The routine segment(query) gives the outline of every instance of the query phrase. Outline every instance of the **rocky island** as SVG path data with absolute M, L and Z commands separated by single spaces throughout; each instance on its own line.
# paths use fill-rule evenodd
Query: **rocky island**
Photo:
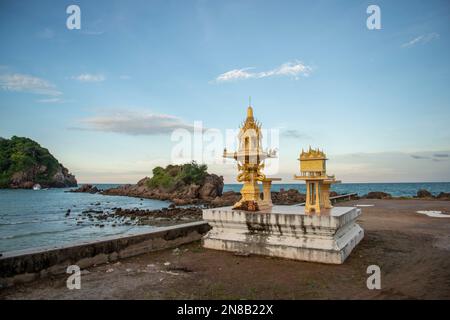
M 210 202 L 216 198 L 222 196 L 223 185 L 223 177 L 208 173 L 206 165 L 201 165 L 194 162 L 181 165 L 169 165 L 165 168 L 157 167 L 153 169 L 153 176 L 144 178 L 134 185 L 129 184 L 101 191 L 104 195 L 109 195 L 130 196 L 135 197 L 162 200 L 169 200 L 177 205 L 198 204 Z
M 74 187 L 78 185 L 74 175 L 70 174 L 68 169 L 63 166 L 47 149 L 42 147 L 36 142 L 28 138 L 14 136 L 10 139 L 5 139 L 0 137 L 0 188 L 26 189 L 30 189 L 37 184 L 44 188 L 51 188 Z

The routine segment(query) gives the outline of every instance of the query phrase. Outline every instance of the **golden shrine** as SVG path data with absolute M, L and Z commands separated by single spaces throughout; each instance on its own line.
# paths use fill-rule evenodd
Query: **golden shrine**
M 299 158 L 300 162 L 300 170 L 301 174 L 299 176 L 295 175 L 293 179 L 300 180 L 305 180 L 306 186 L 306 192 L 305 213 L 312 213 L 310 212 L 320 213 L 321 208 L 327 209 L 331 209 L 332 205 L 329 196 L 330 184 L 337 183 L 341 182 L 335 179 L 334 175 L 330 176 L 326 174 L 326 164 L 327 158 L 323 151 L 312 149 L 309 146 L 309 149 L 306 153 L 303 148 Z
M 332 207 L 329 196 L 330 185 L 337 182 L 333 176 L 328 176 L 326 172 L 326 155 L 318 149 L 300 152 L 300 175 L 294 179 L 306 181 L 307 193 L 305 208 L 294 205 L 272 205 L 270 187 L 273 179 L 267 179 L 262 172 L 265 160 L 276 156 L 274 151 L 262 151 L 262 141 L 261 124 L 256 121 L 253 115 L 253 110 L 250 105 L 247 110 L 247 116 L 239 131 L 239 144 L 235 153 L 224 150 L 223 157 L 236 160 L 239 171 L 237 180 L 243 183 L 240 200 L 232 207 L 228 206 L 202 209 L 202 218 L 212 227 L 203 238 L 203 248 L 247 254 L 252 254 L 341 265 L 364 236 L 364 231 L 356 222 L 361 213 L 361 209 L 354 207 Z M 261 200 L 259 186 L 262 182 L 264 192 Z
M 262 139 L 261 124 L 255 120 L 253 113 L 253 109 L 250 105 L 247 109 L 247 117 L 242 125 L 238 136 L 239 142 L 238 151 L 232 152 L 228 152 L 224 149 L 223 157 L 233 159 L 237 161 L 239 173 L 237 177 L 237 182 L 243 182 L 243 186 L 241 190 L 241 198 L 238 202 L 234 204 L 233 208 L 251 211 L 258 211 L 272 206 L 271 195 L 270 189 L 272 181 L 282 179 L 274 178 L 267 178 L 261 171 L 264 167 L 264 160 L 270 158 L 276 157 L 276 152 L 271 150 L 264 151 L 262 148 Z M 263 197 L 261 200 L 258 182 L 262 182 L 263 188 Z

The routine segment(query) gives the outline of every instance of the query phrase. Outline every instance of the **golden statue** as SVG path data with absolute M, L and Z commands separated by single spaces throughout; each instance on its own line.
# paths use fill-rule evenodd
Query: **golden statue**
M 311 146 L 308 151 L 309 152 L 302 151 L 300 155 L 300 176 L 295 175 L 293 179 L 300 180 L 305 180 L 306 184 L 306 193 L 305 212 L 308 213 L 314 212 L 320 214 L 321 208 L 329 209 L 332 208 L 331 202 L 329 196 L 330 184 L 337 183 L 341 182 L 335 179 L 334 175 L 330 176 L 326 175 L 326 156 L 323 151 L 311 149 Z
M 247 117 L 242 125 L 238 136 L 239 142 L 239 149 L 235 152 L 228 152 L 225 148 L 223 158 L 231 158 L 237 161 L 239 173 L 237 177 L 237 182 L 244 182 L 241 191 L 242 198 L 232 208 L 252 211 L 256 211 L 273 206 L 272 205 L 270 189 L 272 180 L 282 180 L 277 178 L 268 179 L 261 171 L 264 167 L 264 160 L 268 158 L 275 158 L 276 152 L 271 150 L 263 151 L 262 146 L 262 141 L 261 124 L 256 121 L 253 115 L 253 110 L 250 105 L 247 110 Z M 263 186 L 263 199 L 260 198 L 260 190 L 258 185 L 258 181 L 262 182 Z

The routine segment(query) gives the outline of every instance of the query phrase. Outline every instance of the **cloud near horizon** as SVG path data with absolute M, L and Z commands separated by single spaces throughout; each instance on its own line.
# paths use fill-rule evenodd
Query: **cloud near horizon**
M 62 92 L 56 89 L 56 86 L 49 82 L 43 79 L 36 77 L 30 75 L 17 73 L 11 74 L 0 74 L 0 87 L 4 90 L 8 91 L 25 92 L 42 95 L 57 96 L 62 95 Z
M 444 161 L 448 160 L 449 156 L 449 154 L 445 153 L 434 153 L 436 154 L 426 155 L 421 155 L 411 154 L 410 156 L 414 159 L 430 159 L 434 161 Z
M 298 130 L 293 129 L 289 129 L 287 130 L 283 130 L 282 132 L 282 136 L 288 138 L 300 139 L 301 138 L 309 138 L 309 136 L 308 135 L 303 133 Z
M 305 76 L 309 76 L 312 71 L 312 67 L 306 65 L 301 62 L 296 60 L 296 61 L 289 62 L 285 63 L 278 67 L 269 71 L 255 72 L 249 71 L 255 68 L 250 67 L 239 69 L 234 69 L 224 73 L 220 74 L 214 81 L 219 83 L 239 80 L 250 79 L 258 79 L 271 77 L 276 76 L 290 76 L 296 79 L 301 75 Z
M 401 45 L 401 47 L 406 48 L 411 47 L 418 44 L 425 44 L 433 40 L 436 40 L 440 38 L 440 36 L 438 33 L 434 33 L 435 32 L 432 33 L 421 35 Z
M 73 76 L 72 78 L 81 82 L 101 82 L 105 80 L 106 79 L 104 75 L 100 74 L 93 74 L 85 73 L 77 76 Z
M 433 157 L 442 158 L 449 158 L 449 154 L 434 154 Z
M 39 103 L 60 103 L 64 102 L 64 100 L 58 97 L 51 97 L 53 98 L 39 99 L 36 101 Z
M 117 111 L 110 114 L 92 117 L 81 120 L 84 126 L 70 128 L 76 130 L 97 131 L 118 133 L 130 135 L 152 135 L 169 134 L 178 129 L 182 129 L 193 130 L 193 126 L 186 123 L 179 118 L 171 115 L 163 114 L 156 114 L 144 112 Z

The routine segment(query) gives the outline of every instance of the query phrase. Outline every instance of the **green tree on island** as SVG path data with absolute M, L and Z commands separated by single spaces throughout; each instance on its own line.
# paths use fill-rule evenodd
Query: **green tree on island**
M 15 187 L 24 187 L 19 184 L 26 181 L 29 185 L 33 183 L 38 183 L 44 186 L 55 186 L 76 185 L 76 181 L 73 176 L 69 175 L 68 170 L 61 165 L 56 158 L 55 159 L 48 149 L 42 147 L 36 142 L 28 138 L 14 136 L 10 139 L 0 138 L 0 188 L 8 188 L 16 183 Z M 56 176 L 59 170 L 62 176 L 57 179 L 69 178 L 72 181 L 56 181 L 55 174 Z
M 207 174 L 207 165 L 203 164 L 199 165 L 194 160 L 193 162 L 181 165 L 169 165 L 164 168 L 158 166 L 153 169 L 153 176 L 148 182 L 148 186 L 152 188 L 158 188 L 171 189 L 177 186 L 183 185 L 196 184 L 201 184 L 206 176 Z

